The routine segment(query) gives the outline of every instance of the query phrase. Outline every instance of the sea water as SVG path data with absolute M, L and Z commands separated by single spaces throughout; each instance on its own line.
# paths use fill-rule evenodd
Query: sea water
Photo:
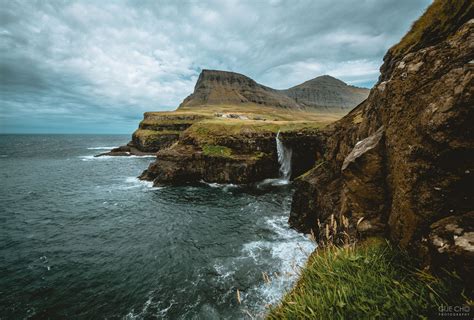
M 269 304 L 275 304 L 295 281 L 299 268 L 316 246 L 304 236 L 288 228 L 287 223 L 293 191 L 290 184 L 244 186 L 209 184 L 203 183 L 177 187 L 154 188 L 151 183 L 135 178 L 153 161 L 153 157 L 92 157 L 97 153 L 127 143 L 129 136 L 119 135 L 0 135 L 0 319 L 41 318 L 198 319 L 239 319 L 263 317 Z

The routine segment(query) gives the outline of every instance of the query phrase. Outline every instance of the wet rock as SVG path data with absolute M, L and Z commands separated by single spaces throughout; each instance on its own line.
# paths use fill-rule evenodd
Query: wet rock
M 131 147 L 130 145 L 122 146 L 112 149 L 108 152 L 102 153 L 98 155 L 94 156 L 96 157 L 107 156 L 131 156 L 133 155 L 138 156 L 153 155 L 156 153 L 152 152 L 144 152 L 136 148 L 135 148 L 132 143 Z

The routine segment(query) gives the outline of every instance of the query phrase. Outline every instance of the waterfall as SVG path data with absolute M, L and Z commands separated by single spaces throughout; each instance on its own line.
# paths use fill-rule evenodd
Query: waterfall
M 276 138 L 277 153 L 278 157 L 278 161 L 280 165 L 280 178 L 285 181 L 289 181 L 291 176 L 291 167 L 292 149 L 285 146 L 281 140 L 280 139 L 280 131 L 278 131 Z

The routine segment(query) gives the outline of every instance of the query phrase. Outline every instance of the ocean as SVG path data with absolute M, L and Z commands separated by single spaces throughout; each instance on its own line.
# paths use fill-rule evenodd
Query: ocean
M 295 281 L 299 269 L 316 245 L 304 236 L 290 229 L 287 224 L 293 190 L 291 185 L 273 184 L 246 186 L 206 184 L 154 188 L 151 183 L 135 178 L 153 161 L 153 157 L 93 157 L 99 153 L 129 141 L 129 135 L 0 135 L 0 319 L 56 319 L 61 318 L 102 319 L 245 319 L 264 316 L 267 306 L 276 303 Z

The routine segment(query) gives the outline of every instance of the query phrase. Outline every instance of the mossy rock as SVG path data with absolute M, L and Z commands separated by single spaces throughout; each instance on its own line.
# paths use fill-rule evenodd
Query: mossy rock
M 207 156 L 216 157 L 231 157 L 232 155 L 232 150 L 229 148 L 224 146 L 216 145 L 204 145 L 202 148 L 203 154 Z

